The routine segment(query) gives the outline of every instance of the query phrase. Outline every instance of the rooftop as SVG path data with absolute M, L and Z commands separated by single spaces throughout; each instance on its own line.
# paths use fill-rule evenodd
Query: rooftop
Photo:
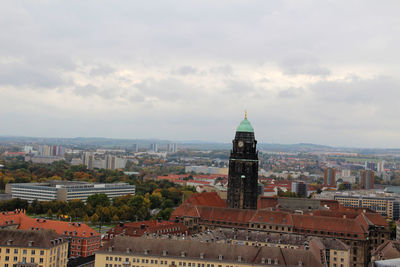
M 25 247 L 48 248 L 53 247 L 64 242 L 63 238 L 55 232 L 51 230 L 47 230 L 33 231 L 26 230 L 4 229 L 0 229 L 0 246 Z
M 52 220 L 31 218 L 21 211 L 15 211 L 13 212 L 0 212 L 0 226 L 9 225 L 18 225 L 18 229 L 23 230 L 33 230 L 50 229 L 61 235 L 83 237 L 99 236 L 100 235 L 86 224 L 75 222 L 69 222 Z
M 309 251 L 269 247 L 243 246 L 239 245 L 215 243 L 207 243 L 190 240 L 147 239 L 143 238 L 135 238 L 123 236 L 119 236 L 104 246 L 102 250 L 97 254 L 109 254 L 130 253 L 136 255 L 155 255 L 160 256 L 167 255 L 170 257 L 186 257 L 192 259 L 202 260 L 204 259 L 227 262 L 237 262 L 255 264 L 260 264 L 264 261 L 271 259 L 273 263 L 275 259 L 280 266 L 297 266 L 301 260 L 303 266 L 314 266 L 312 267 L 322 266 L 319 260 Z

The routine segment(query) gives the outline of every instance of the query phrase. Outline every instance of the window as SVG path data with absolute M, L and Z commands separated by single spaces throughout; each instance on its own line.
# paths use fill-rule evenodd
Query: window
M 5 261 L 9 261 L 9 256 L 5 256 Z
M 33 256 L 30 260 L 31 263 L 34 263 L 35 262 Z
M 7 254 L 10 253 L 10 249 L 7 248 L 6 251 Z
M 43 263 L 44 259 L 42 258 L 40 258 L 39 261 L 41 263 Z
M 14 257 L 14 261 L 15 263 L 18 259 L 18 257 Z
M 27 250 L 24 249 L 23 252 L 24 256 L 25 255 L 27 254 Z
M 14 249 L 14 253 L 17 254 L 18 253 L 18 249 Z
M 40 252 L 40 255 L 44 255 L 44 251 L 42 249 Z
M 35 250 L 31 250 L 31 255 L 35 255 Z
M 106 256 L 106 260 L 109 260 L 109 258 L 110 257 Z

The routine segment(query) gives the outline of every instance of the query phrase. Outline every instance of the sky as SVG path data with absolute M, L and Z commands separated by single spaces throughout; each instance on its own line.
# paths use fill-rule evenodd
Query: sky
M 194 140 L 231 142 L 246 109 L 258 142 L 287 144 L 296 143 L 311 143 L 338 146 L 400 148 L 400 5 L 400 1 L 339 0 L 291 1 L 208 0 L 194 1 L 147 0 L 143 1 L 94 0 L 76 1 L 22 1 L 1 1 L 0 16 L 0 135 L 56 137 L 156 138 L 174 140 Z

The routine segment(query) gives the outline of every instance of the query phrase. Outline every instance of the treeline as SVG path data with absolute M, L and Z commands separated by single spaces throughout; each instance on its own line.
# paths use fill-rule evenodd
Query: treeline
M 35 164 L 30 162 L 26 162 L 22 160 L 3 161 L 4 168 L 0 172 L 0 190 L 3 190 L 7 183 L 18 183 L 41 182 L 52 180 L 82 181 L 103 183 L 124 182 L 133 183 L 136 177 L 125 175 L 122 171 L 101 169 L 95 170 L 88 170 L 85 165 L 71 165 L 64 161 L 59 161 L 48 164 Z
M 162 188 L 166 183 L 159 183 L 158 187 L 150 193 L 132 195 L 128 195 L 116 198 L 110 200 L 105 194 L 95 194 L 89 197 L 85 203 L 80 200 L 73 200 L 68 202 L 62 201 L 48 201 L 42 202 L 34 200 L 31 204 L 24 200 L 16 199 L 0 202 L 0 211 L 12 211 L 16 209 L 25 209 L 29 215 L 42 215 L 52 218 L 63 219 L 96 223 L 100 222 L 104 223 L 122 221 L 138 221 L 152 219 L 159 219 L 168 220 L 174 208 L 181 204 L 182 201 L 188 197 L 194 192 L 194 188 L 190 187 L 176 187 Z

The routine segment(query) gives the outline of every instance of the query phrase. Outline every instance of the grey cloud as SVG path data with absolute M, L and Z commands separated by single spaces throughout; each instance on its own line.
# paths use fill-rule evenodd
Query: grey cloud
M 100 65 L 95 67 L 90 70 L 90 75 L 95 76 L 105 76 L 110 74 L 116 71 L 115 70 L 113 67 L 112 67 L 104 65 Z
M 216 74 L 220 74 L 230 76 L 234 74 L 234 73 L 233 69 L 231 65 L 222 65 L 224 66 L 219 66 L 210 68 L 209 72 L 212 73 Z
M 281 98 L 294 98 L 299 96 L 305 91 L 303 90 L 305 89 L 301 88 L 292 87 L 287 89 L 281 90 L 278 94 L 278 96 Z
M 248 81 L 240 80 L 228 80 L 224 82 L 226 87 L 224 92 L 234 94 L 248 95 L 255 92 L 255 89 L 254 84 Z
M 77 95 L 87 97 L 87 96 L 91 96 L 99 94 L 99 89 L 95 86 L 91 84 L 88 84 L 84 86 L 79 86 L 75 87 L 74 92 Z
M 64 85 L 69 82 L 62 78 L 60 74 L 54 71 L 48 69 L 44 69 L 34 65 L 29 65 L 22 63 L 9 63 L 1 64 L 0 62 L 0 84 L 4 85 L 13 86 L 17 88 L 21 87 L 35 89 L 41 88 L 48 89 L 55 88 L 62 85 Z
M 345 79 L 330 81 L 322 81 L 316 83 L 310 87 L 317 98 L 327 101 L 333 101 L 347 103 L 353 103 L 380 104 L 384 105 L 390 103 L 397 102 L 400 97 L 400 81 L 390 77 L 384 76 L 380 76 L 368 79 L 363 79 L 356 76 L 352 76 Z
M 150 78 L 143 81 L 141 83 L 135 84 L 135 87 L 139 89 L 141 93 L 145 96 L 157 98 L 166 101 L 170 101 L 175 102 L 177 101 L 190 99 L 195 97 L 196 93 L 195 87 L 191 84 L 190 86 L 185 84 L 181 81 L 177 79 L 173 78 L 159 79 Z
M 178 69 L 172 72 L 175 74 L 178 74 L 184 76 L 195 74 L 198 72 L 197 69 L 191 66 L 183 66 Z
M 317 61 L 313 57 L 299 54 L 295 56 L 288 58 L 282 61 L 280 65 L 284 73 L 290 75 L 301 75 L 322 76 L 327 76 L 332 72 L 327 68 L 319 65 Z

